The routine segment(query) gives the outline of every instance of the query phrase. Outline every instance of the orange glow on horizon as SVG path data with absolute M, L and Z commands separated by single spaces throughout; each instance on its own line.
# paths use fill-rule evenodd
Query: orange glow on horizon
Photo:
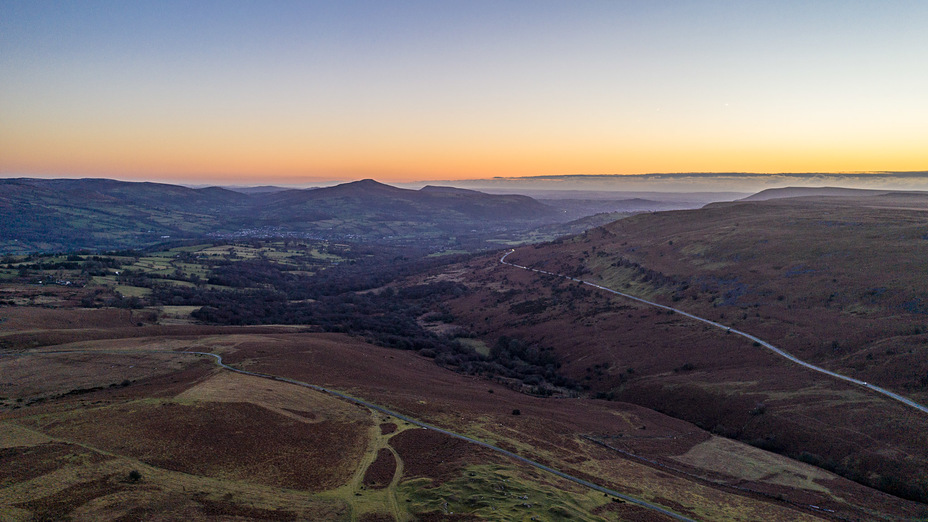
M 920 171 L 928 168 L 928 68 L 918 66 L 928 59 L 928 6 L 917 2 L 884 4 L 829 1 L 808 3 L 630 2 L 474 3 L 378 4 L 342 2 L 240 3 L 236 9 L 215 9 L 208 4 L 184 6 L 124 2 L 106 9 L 78 2 L 65 9 L 41 2 L 0 4 L 0 176 L 105 177 L 190 183 L 294 183 L 372 178 L 388 182 L 582 174 L 625 174 L 689 172 L 821 172 Z
M 473 140 L 470 148 L 434 141 L 421 148 L 385 140 L 367 144 L 330 141 L 322 146 L 310 147 L 285 139 L 250 142 L 242 137 L 229 140 L 177 138 L 126 134 L 118 138 L 104 134 L 87 133 L 80 136 L 64 136 L 52 142 L 49 138 L 31 141 L 28 135 L 3 136 L 0 152 L 0 172 L 3 176 L 108 177 L 126 179 L 216 183 L 302 183 L 372 178 L 387 182 L 414 182 L 418 181 L 581 174 L 630 174 L 686 172 L 753 172 L 757 173 L 915 171 L 928 169 L 928 156 L 922 148 L 905 143 L 881 144 L 879 150 L 836 143 L 803 148 L 792 144 L 788 152 L 776 146 L 742 144 L 713 146 L 693 140 L 672 146 L 642 141 L 611 147 L 595 140 L 556 144 L 541 140 L 535 143 L 490 143 Z

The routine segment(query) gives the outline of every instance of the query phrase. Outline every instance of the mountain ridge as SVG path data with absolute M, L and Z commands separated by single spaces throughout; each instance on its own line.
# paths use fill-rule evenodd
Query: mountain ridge
M 766 189 L 742 199 L 738 201 L 763 201 L 773 199 L 778 199 L 796 197 L 810 197 L 814 196 L 823 197 L 860 197 L 884 195 L 888 193 L 899 192 L 891 190 L 867 189 L 836 187 L 827 186 L 821 187 L 799 187 L 791 186 L 786 187 Z
M 13 178 L 0 180 L 0 220 L 5 224 L 0 230 L 0 251 L 17 252 L 86 249 L 95 250 L 147 246 L 165 239 L 191 239 L 237 234 L 241 237 L 258 234 L 292 235 L 319 238 L 353 238 L 366 241 L 402 237 L 412 241 L 419 237 L 433 241 L 451 238 L 462 233 L 490 229 L 513 230 L 557 222 L 562 218 L 555 209 L 527 196 L 486 194 L 476 191 L 446 187 L 433 187 L 416 190 L 400 188 L 367 179 L 321 188 L 244 193 L 219 187 L 192 188 L 162 183 L 120 181 L 100 178 L 57 179 Z

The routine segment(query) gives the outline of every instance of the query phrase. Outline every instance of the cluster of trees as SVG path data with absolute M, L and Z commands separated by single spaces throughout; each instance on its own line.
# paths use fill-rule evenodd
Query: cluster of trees
M 552 348 L 543 346 L 516 338 L 501 336 L 491 349 L 489 359 L 481 369 L 483 373 L 521 379 L 524 384 L 538 386 L 542 389 L 551 390 L 546 385 L 574 390 L 580 390 L 579 383 L 558 373 L 561 364 Z
M 186 278 L 194 285 L 178 285 L 165 279 L 182 280 L 182 274 L 165 275 L 120 267 L 126 260 L 105 255 L 73 256 L 65 261 L 37 260 L 35 269 L 47 269 L 46 264 L 63 263 L 81 268 L 92 274 L 117 268 L 119 283 L 152 289 L 146 296 L 124 296 L 98 289 L 83 296 L 82 307 L 102 306 L 136 309 L 151 306 L 196 306 L 191 317 L 207 323 L 229 325 L 289 324 L 359 336 L 381 346 L 416 351 L 443 366 L 463 373 L 488 377 L 520 389 L 544 395 L 560 389 L 580 389 L 577 383 L 558 374 L 559 364 L 552 349 L 518 339 L 502 337 L 485 356 L 457 339 L 473 336 L 459 327 L 451 334 L 439 335 L 422 326 L 427 322 L 453 323 L 454 317 L 442 303 L 466 294 L 468 287 L 458 282 L 440 281 L 411 285 L 395 285 L 396 281 L 461 259 L 465 256 L 426 257 L 426 251 L 369 245 L 340 249 L 338 262 L 320 263 L 318 258 L 307 257 L 307 262 L 315 265 L 315 271 L 302 266 L 296 271 L 290 255 L 288 264 L 277 262 L 270 256 L 234 259 L 228 256 L 203 257 L 181 252 L 179 261 L 208 268 L 208 278 Z M 533 313 L 548 302 L 544 300 L 538 302 L 530 301 L 514 305 L 517 313 Z M 555 293 L 584 292 L 573 285 L 559 285 Z
M 469 375 L 476 375 L 491 379 L 529 393 L 546 396 L 551 395 L 556 392 L 578 391 L 582 388 L 579 383 L 558 373 L 560 366 L 553 349 L 519 339 L 506 336 L 501 336 L 491 349 L 489 355 L 484 356 L 457 343 L 452 343 L 450 348 L 438 353 L 426 351 L 420 353 L 427 356 L 434 356 L 438 364 Z
M 6 268 L 10 269 L 14 268 L 32 270 L 77 270 L 83 267 L 79 261 L 69 261 L 52 261 L 44 262 L 22 263 L 15 266 L 11 263 L 6 264 Z
M 125 261 L 108 255 L 91 255 L 85 254 L 70 254 L 64 260 L 54 259 L 60 256 L 53 254 L 37 254 L 18 259 L 10 255 L 4 256 L 0 264 L 5 266 L 5 268 L 18 270 L 20 277 L 29 277 L 31 271 L 68 271 L 73 274 L 68 277 L 87 278 L 94 276 L 109 275 L 109 269 L 119 269 Z M 79 275 L 73 273 L 79 271 Z
M 445 281 L 398 287 L 381 285 L 397 280 L 398 273 L 422 269 L 409 267 L 415 260 L 391 259 L 376 266 L 366 263 L 333 267 L 310 276 L 288 273 L 272 261 L 257 259 L 225 265 L 214 271 L 210 281 L 236 290 L 219 290 L 204 286 L 155 285 L 149 298 L 150 304 L 200 306 L 191 316 L 203 322 L 228 325 L 293 324 L 312 326 L 324 331 L 345 333 L 361 336 L 378 345 L 405 350 L 414 350 L 441 365 L 466 374 L 479 375 L 526 387 L 538 394 L 549 394 L 558 389 L 579 389 L 579 384 L 557 373 L 559 365 L 552 349 L 517 339 L 502 337 L 492 348 L 489 355 L 480 354 L 455 339 L 470 335 L 459 330 L 452 336 L 438 335 L 424 328 L 418 317 L 433 321 L 453 322 L 454 318 L 442 305 L 443 301 L 464 295 L 469 289 L 460 283 Z
M 311 274 L 292 271 L 293 265 L 284 265 L 264 257 L 237 261 L 214 260 L 208 282 L 212 285 L 222 285 L 224 289 L 204 285 L 188 286 L 161 284 L 141 274 L 128 274 L 125 280 L 139 286 L 148 286 L 153 290 L 146 300 L 151 305 L 200 306 L 191 316 L 205 322 L 234 325 L 277 324 L 297 324 L 317 327 L 322 330 L 362 335 L 381 345 L 405 349 L 428 350 L 440 353 L 456 350 L 456 343 L 441 338 L 424 329 L 416 319 L 432 310 L 441 299 L 462 295 L 467 289 L 459 283 L 439 282 L 395 289 L 381 287 L 408 273 L 421 270 L 423 265 L 432 264 L 436 261 L 392 255 L 395 252 L 379 250 L 357 258 L 354 263 L 342 263 Z M 445 321 L 451 318 L 439 314 Z

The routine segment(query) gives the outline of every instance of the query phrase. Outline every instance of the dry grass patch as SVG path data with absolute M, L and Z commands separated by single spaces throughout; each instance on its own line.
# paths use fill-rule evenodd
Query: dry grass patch
M 0 314 L 5 320 L 0 323 L 0 333 L 19 333 L 33 330 L 101 328 L 134 326 L 133 311 L 118 309 L 57 309 L 22 306 L 6 307 L 0 309 Z
M 827 489 L 815 481 L 834 480 L 833 475 L 818 468 L 789 459 L 740 443 L 719 437 L 712 438 L 696 446 L 683 455 L 668 458 L 702 469 L 716 472 L 738 479 L 764 482 L 828 493 Z
M 319 491 L 339 486 L 351 477 L 365 449 L 367 427 L 357 422 L 327 421 L 312 424 L 292 419 L 256 405 L 245 403 L 201 403 L 193 405 L 147 400 L 21 420 L 55 437 L 76 441 L 112 453 L 130 457 L 160 468 L 214 478 L 228 479 L 302 490 Z
M 10 422 L 0 423 L 0 449 L 32 446 L 52 442 L 52 439 L 38 432 L 20 426 Z
M 331 421 L 348 422 L 362 424 L 372 422 L 368 411 L 326 394 L 304 387 L 225 371 L 217 374 L 178 395 L 176 399 L 182 402 L 207 402 L 248 403 L 257 405 L 298 421 L 315 423 Z
M 305 492 L 271 487 L 253 483 L 210 478 L 160 469 L 129 458 L 102 455 L 86 448 L 69 444 L 56 443 L 29 448 L 43 452 L 25 453 L 20 459 L 31 458 L 32 476 L 27 480 L 0 489 L 0 521 L 62 520 L 90 521 L 103 520 L 350 520 L 349 507 L 339 500 L 323 498 Z M 139 470 L 140 477 L 137 481 L 129 478 L 129 470 Z
M 186 322 L 191 320 L 190 314 L 202 307 L 198 306 L 162 306 L 160 309 L 161 317 L 159 322 L 163 324 L 173 321 L 181 320 Z
M 0 403 L 22 400 L 26 402 L 71 394 L 76 396 L 98 389 L 123 386 L 151 376 L 174 373 L 197 362 L 192 356 L 167 353 L 157 354 L 70 353 L 37 353 L 0 359 L 0 397 L 8 398 Z

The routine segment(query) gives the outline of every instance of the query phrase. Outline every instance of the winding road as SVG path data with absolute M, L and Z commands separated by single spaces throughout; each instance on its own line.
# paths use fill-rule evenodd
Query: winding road
M 692 319 L 746 338 L 775 353 L 797 364 L 813 371 L 821 373 L 840 380 L 855 384 L 916 409 L 924 413 L 928 413 L 928 407 L 888 390 L 861 380 L 842 375 L 802 360 L 775 346 L 770 343 L 750 334 L 669 306 L 650 301 L 584 280 L 539 269 L 531 268 L 506 261 L 507 257 L 516 250 L 512 249 L 500 258 L 500 263 L 509 266 L 547 275 L 559 277 L 586 285 L 629 299 L 655 307 L 674 312 Z

